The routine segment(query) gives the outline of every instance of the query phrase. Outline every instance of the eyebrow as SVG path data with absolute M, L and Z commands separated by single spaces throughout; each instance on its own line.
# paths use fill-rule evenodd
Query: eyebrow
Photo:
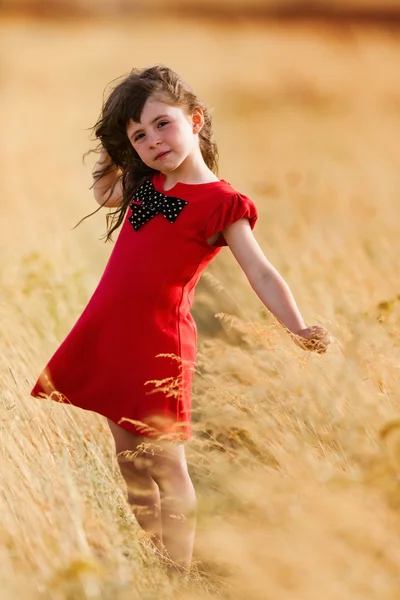
M 169 116 L 167 115 L 160 115 L 156 117 L 149 123 L 151 124 L 155 123 L 158 119 L 165 118 Z M 129 139 L 132 140 L 132 138 L 140 132 L 144 130 L 140 129 L 136 129 L 129 137 Z

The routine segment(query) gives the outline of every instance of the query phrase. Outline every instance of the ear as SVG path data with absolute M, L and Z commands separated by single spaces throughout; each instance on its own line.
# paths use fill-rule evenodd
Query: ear
M 204 116 L 203 111 L 200 107 L 196 107 L 192 114 L 193 133 L 198 134 L 201 130 L 204 124 Z

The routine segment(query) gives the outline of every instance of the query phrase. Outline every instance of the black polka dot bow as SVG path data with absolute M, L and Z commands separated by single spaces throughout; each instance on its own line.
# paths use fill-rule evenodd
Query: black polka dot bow
M 130 206 L 133 214 L 128 218 L 135 231 L 156 215 L 160 213 L 173 224 L 182 210 L 188 202 L 175 197 L 165 195 L 155 190 L 151 181 L 147 181 L 137 188 Z

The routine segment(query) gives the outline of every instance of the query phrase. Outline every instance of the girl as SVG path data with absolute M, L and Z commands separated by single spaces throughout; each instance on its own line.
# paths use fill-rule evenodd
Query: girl
M 196 518 L 196 497 L 187 467 L 183 442 L 191 437 L 190 419 L 192 378 L 196 357 L 196 325 L 190 313 L 195 287 L 203 270 L 224 246 L 228 245 L 262 302 L 291 333 L 295 342 L 305 349 L 325 352 L 330 336 L 319 326 L 307 327 L 286 283 L 265 257 L 252 234 L 257 218 L 257 210 L 253 202 L 217 176 L 217 149 L 212 139 L 211 119 L 207 108 L 180 77 L 166 66 L 155 66 L 142 70 L 134 70 L 114 88 L 105 102 L 94 131 L 101 144 L 101 153 L 93 172 L 95 200 L 102 206 L 115 208 L 107 217 L 107 238 L 122 224 L 119 236 L 99 284 L 82 315 L 50 361 L 31 392 L 34 397 L 47 397 L 100 413 L 106 417 L 114 440 L 119 464 L 128 489 L 128 498 L 138 522 L 177 567 L 187 570 L 191 564 Z

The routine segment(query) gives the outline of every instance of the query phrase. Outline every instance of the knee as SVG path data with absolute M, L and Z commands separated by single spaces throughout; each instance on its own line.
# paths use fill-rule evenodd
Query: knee
M 180 500 L 184 503 L 186 508 L 195 511 L 197 507 L 197 501 L 194 487 L 187 469 L 186 463 L 175 462 L 168 464 L 156 465 L 151 471 L 151 476 L 158 486 L 161 494 L 165 498 L 169 498 L 176 501 Z

